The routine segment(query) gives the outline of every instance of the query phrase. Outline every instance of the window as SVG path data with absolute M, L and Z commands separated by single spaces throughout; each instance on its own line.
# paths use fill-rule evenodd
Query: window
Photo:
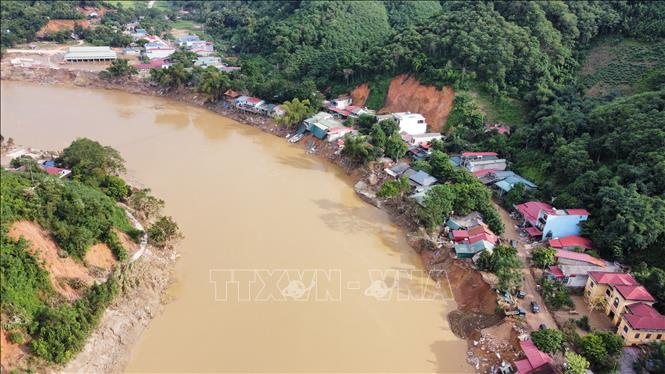
M 628 327 L 625 325 L 623 329 L 624 332 L 628 332 Z
M 615 297 L 613 305 L 616 307 L 619 305 L 619 298 L 617 297 Z
M 645 337 L 645 339 L 650 339 L 651 338 L 651 334 L 647 334 Z
M 587 296 L 591 296 L 591 291 L 590 290 L 586 292 Z
M 595 285 L 593 281 L 590 281 L 590 288 L 593 288 Z
M 636 339 L 640 337 L 640 333 L 636 333 L 635 336 Z
M 662 334 L 658 334 L 656 337 L 657 340 L 661 340 L 662 336 Z
M 609 296 L 611 296 L 611 292 L 610 289 L 607 289 L 606 291 L 606 295 Z

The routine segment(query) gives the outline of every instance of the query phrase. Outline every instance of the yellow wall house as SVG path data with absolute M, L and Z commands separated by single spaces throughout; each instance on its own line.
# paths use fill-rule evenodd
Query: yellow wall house
M 665 317 L 648 304 L 644 303 L 636 303 L 626 306 L 626 312 L 621 316 L 621 320 L 618 329 L 617 333 L 623 337 L 626 345 L 631 345 L 644 344 L 655 341 L 663 341 L 665 336 Z
M 621 335 L 625 340 L 626 345 L 635 345 L 657 340 L 664 340 L 665 334 L 665 317 L 656 311 L 652 306 L 655 300 L 650 293 L 633 278 L 630 274 L 618 273 L 590 272 L 585 289 L 585 297 L 590 304 L 601 305 L 605 313 L 612 321 L 614 325 L 618 325 L 617 334 Z

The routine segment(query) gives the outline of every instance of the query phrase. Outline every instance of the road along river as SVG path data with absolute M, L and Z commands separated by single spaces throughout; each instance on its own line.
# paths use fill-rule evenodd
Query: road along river
M 173 299 L 150 325 L 133 351 L 127 372 L 465 372 L 472 370 L 465 362 L 466 342 L 455 337 L 450 330 L 445 315 L 456 306 L 446 284 L 434 285 L 421 272 L 420 259 L 406 243 L 403 234 L 382 211 L 361 201 L 355 194 L 348 179 L 333 166 L 305 154 L 300 146 L 289 145 L 286 141 L 205 110 L 166 100 L 111 91 L 44 86 L 28 83 L 2 81 L 2 134 L 18 143 L 44 149 L 61 149 L 78 137 L 89 137 L 119 150 L 127 162 L 128 172 L 166 201 L 166 212 L 178 221 L 186 237 L 177 247 L 181 255 L 170 295 Z

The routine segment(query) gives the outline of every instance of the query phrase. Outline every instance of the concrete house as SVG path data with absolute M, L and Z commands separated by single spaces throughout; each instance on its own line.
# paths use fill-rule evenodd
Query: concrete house
M 604 312 L 611 320 L 614 325 L 619 325 L 621 317 L 625 311 L 627 305 L 638 303 L 643 303 L 652 306 L 655 301 L 652 295 L 629 274 L 617 272 L 606 273 L 602 272 L 590 272 L 584 291 L 585 298 L 590 302 L 602 297 L 605 307 Z
M 484 170 L 502 171 L 506 169 L 507 163 L 505 159 L 497 159 L 490 159 L 470 160 L 462 161 L 462 166 L 466 168 L 470 172 L 474 173 L 479 171 Z
M 393 117 L 398 124 L 400 132 L 405 132 L 412 135 L 425 133 L 427 130 L 427 124 L 425 118 L 420 114 L 416 113 L 404 112 L 399 113 L 393 113 Z
M 455 253 L 458 258 L 473 258 L 475 255 L 484 251 L 492 251 L 495 245 L 485 240 L 480 240 L 473 243 L 459 243 L 454 245 L 454 249 Z
M 183 47 L 188 47 L 192 45 L 192 43 L 200 41 L 200 38 L 196 35 L 182 35 L 176 39 L 178 46 Z
M 438 133 L 428 133 L 416 134 L 410 135 L 412 134 L 402 133 L 405 134 L 402 138 L 410 145 L 417 145 L 431 142 L 432 140 L 441 139 L 443 138 L 442 134 Z M 408 139 L 404 139 L 405 137 Z
M 522 216 L 523 224 L 532 226 L 526 229 L 530 235 L 539 239 L 543 239 L 559 237 L 564 237 L 572 235 L 579 235 L 580 231 L 580 223 L 588 219 L 589 212 L 584 209 L 557 209 L 546 203 L 533 201 L 522 204 L 514 205 L 517 212 Z
M 588 277 L 591 272 L 616 272 L 620 270 L 620 266 L 616 264 L 594 257 L 584 253 L 558 249 L 555 255 L 557 262 L 557 266 L 551 266 L 548 270 L 548 275 L 552 278 L 559 280 L 569 287 L 585 287 Z
M 328 135 L 328 130 L 334 128 L 343 126 L 344 124 L 334 119 L 334 118 L 331 114 L 324 112 L 320 112 L 315 115 L 311 117 L 304 120 L 303 123 L 306 130 L 311 132 L 314 136 L 320 139 L 324 139 Z
M 437 182 L 436 178 L 421 170 L 409 176 L 409 182 L 412 186 L 419 187 L 428 187 L 433 185 Z
M 646 344 L 657 341 L 663 341 L 665 336 L 665 316 L 662 315 L 649 304 L 641 302 L 626 305 L 625 312 L 621 317 L 617 331 L 618 334 L 624 338 L 625 345 L 631 345 Z

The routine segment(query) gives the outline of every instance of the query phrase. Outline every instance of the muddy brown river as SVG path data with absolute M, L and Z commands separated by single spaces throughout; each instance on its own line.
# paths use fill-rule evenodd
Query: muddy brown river
M 433 284 L 421 272 L 420 259 L 406 243 L 403 234 L 383 212 L 361 201 L 355 194 L 349 180 L 334 167 L 305 153 L 302 147 L 202 109 L 162 99 L 101 90 L 40 86 L 34 84 L 2 81 L 2 136 L 13 137 L 16 143 L 44 149 L 61 149 L 78 137 L 88 137 L 118 149 L 126 160 L 129 173 L 166 201 L 166 212 L 178 221 L 186 237 L 177 247 L 181 255 L 176 267 L 176 282 L 169 292 L 172 299 L 150 325 L 134 349 L 126 372 L 468 372 L 471 368 L 465 364 L 466 342 L 455 337 L 450 330 L 445 315 L 455 307 L 446 284 Z

